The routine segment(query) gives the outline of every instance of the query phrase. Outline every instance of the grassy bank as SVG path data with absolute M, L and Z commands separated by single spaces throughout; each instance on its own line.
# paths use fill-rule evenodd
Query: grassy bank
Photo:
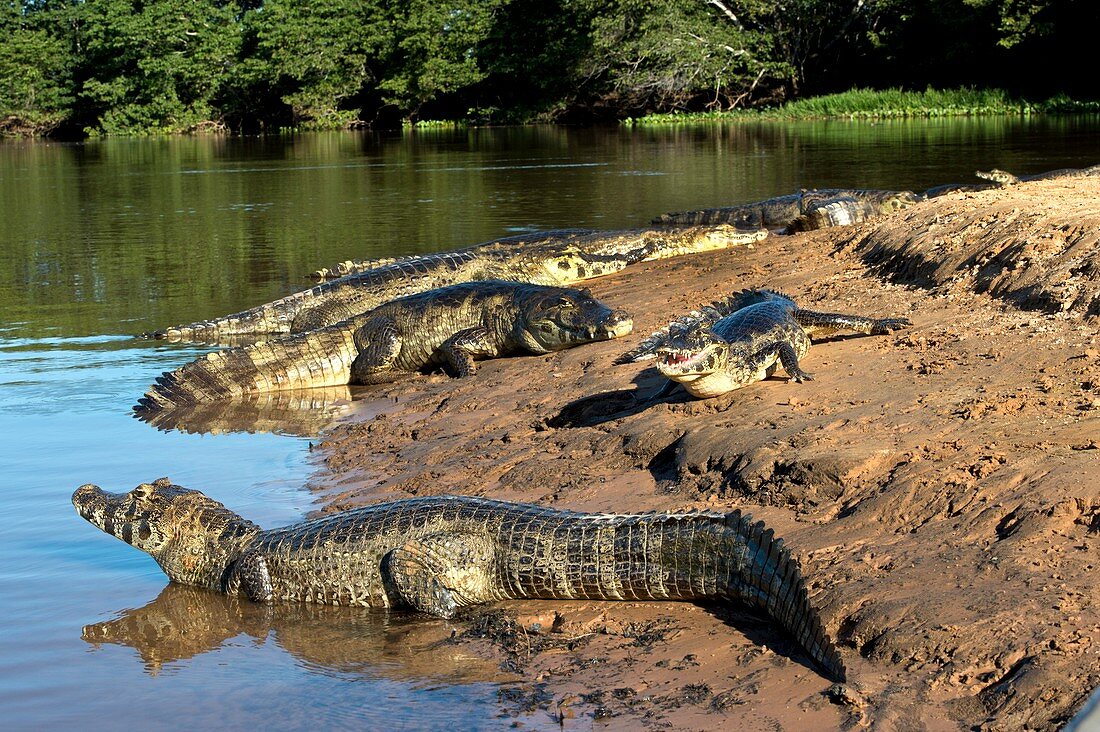
M 712 121 L 749 120 L 787 120 L 917 118 L 1016 114 L 1100 112 L 1100 102 L 1074 100 L 1064 96 L 1052 97 L 1044 101 L 1033 101 L 1012 97 L 1004 90 L 959 88 L 947 90 L 928 89 L 922 92 L 905 91 L 900 89 L 873 90 L 869 89 L 854 89 L 846 92 L 793 101 L 778 107 L 694 113 L 665 113 L 625 119 L 622 124 L 637 125 L 679 124 Z

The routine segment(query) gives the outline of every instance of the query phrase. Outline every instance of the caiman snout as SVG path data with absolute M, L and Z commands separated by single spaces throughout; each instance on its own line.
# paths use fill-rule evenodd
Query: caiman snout
M 92 484 L 85 484 L 76 489 L 72 497 L 72 503 L 82 517 L 91 521 L 96 508 L 107 503 L 110 496 L 108 493 L 97 486 Z
M 604 328 L 608 338 L 618 338 L 630 334 L 633 325 L 632 320 L 632 316 L 624 310 L 620 309 L 616 309 L 611 312 L 604 324 Z

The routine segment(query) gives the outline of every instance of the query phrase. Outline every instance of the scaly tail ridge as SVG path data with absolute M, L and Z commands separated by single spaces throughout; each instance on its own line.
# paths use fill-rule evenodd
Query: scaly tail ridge
M 250 309 L 219 318 L 170 327 L 144 334 L 144 337 L 174 341 L 191 341 L 215 343 L 228 336 L 289 333 L 294 316 L 306 306 L 318 302 L 322 292 L 315 288 L 291 294 L 278 300 L 260 305 Z
M 801 569 L 781 539 L 775 537 L 773 530 L 766 528 L 763 522 L 754 522 L 751 515 L 736 510 L 726 516 L 726 526 L 749 544 L 746 562 L 740 577 L 731 577 L 735 588 L 745 593 L 740 598 L 765 611 L 789 632 L 822 670 L 837 681 L 845 681 L 846 669 L 834 644 L 826 632 L 817 611 L 811 606 Z M 747 582 L 749 586 L 742 588 L 736 586 L 741 582 Z

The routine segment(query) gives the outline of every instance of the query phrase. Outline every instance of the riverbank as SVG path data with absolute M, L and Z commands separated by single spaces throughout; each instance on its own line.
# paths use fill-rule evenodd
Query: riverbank
M 673 603 L 511 602 L 474 611 L 455 623 L 455 641 L 521 675 L 500 696 L 506 715 L 582 729 L 593 726 L 707 729 L 762 723 L 793 729 L 850 725 L 1056 729 L 1100 682 L 1100 614 L 1093 587 L 1100 523 L 1100 370 L 1099 357 L 1100 180 L 1056 180 L 972 194 L 952 194 L 854 228 L 769 238 L 755 247 L 649 264 L 591 283 L 596 296 L 633 312 L 636 332 L 628 338 L 546 356 L 487 361 L 465 382 L 434 375 L 360 394 L 362 419 L 335 428 L 321 446 L 325 469 L 315 482 L 329 511 L 400 497 L 458 492 L 594 511 L 746 508 L 785 538 L 801 562 L 813 597 L 850 668 L 850 682 L 837 688 L 811 670 L 790 640 L 761 618 Z M 817 380 L 799 385 L 778 377 L 717 399 L 694 402 L 681 393 L 650 402 L 662 379 L 646 364 L 613 366 L 613 359 L 676 314 L 749 285 L 782 289 L 809 309 L 911 318 L 914 327 L 890 336 L 845 338 L 813 346 L 803 364 Z
M 898 88 L 880 90 L 855 88 L 845 92 L 795 100 L 776 107 L 746 108 L 701 112 L 677 112 L 654 114 L 624 120 L 622 124 L 638 126 L 693 124 L 711 122 L 841 120 L 871 120 L 921 118 L 1028 115 L 1033 114 L 1079 114 L 1100 112 L 1100 101 L 1079 100 L 1060 95 L 1043 100 L 1027 99 L 1011 96 L 1006 90 L 964 88 L 917 91 L 908 91 Z

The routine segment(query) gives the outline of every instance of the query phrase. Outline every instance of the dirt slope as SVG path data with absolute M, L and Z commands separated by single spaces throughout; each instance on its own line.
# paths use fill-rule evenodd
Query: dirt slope
M 850 683 L 836 688 L 813 672 L 791 642 L 758 617 L 663 603 L 503 603 L 507 617 L 477 615 L 458 624 L 460 638 L 524 675 L 502 698 L 522 726 L 562 722 L 568 728 L 788 728 L 870 725 L 902 729 L 1057 729 L 1100 683 L 1100 611 L 1095 580 L 1100 551 L 1100 214 L 1100 180 L 1035 182 L 997 191 L 945 196 L 859 227 L 768 239 L 755 247 L 656 263 L 592 283 L 596 295 L 635 314 L 633 336 L 553 355 L 486 362 L 473 379 L 459 381 L 436 375 L 359 394 L 359 420 L 336 428 L 322 446 L 326 469 L 317 481 L 330 511 L 401 496 L 458 492 L 603 512 L 692 507 L 747 508 L 774 527 L 800 557 L 812 594 L 850 667 Z M 803 365 L 817 380 L 799 385 L 778 377 L 717 399 L 696 402 L 682 393 L 651 402 L 663 379 L 645 364 L 613 366 L 611 361 L 671 316 L 750 285 L 782 289 L 808 309 L 911 318 L 914 328 L 889 336 L 839 339 L 813 346 Z

